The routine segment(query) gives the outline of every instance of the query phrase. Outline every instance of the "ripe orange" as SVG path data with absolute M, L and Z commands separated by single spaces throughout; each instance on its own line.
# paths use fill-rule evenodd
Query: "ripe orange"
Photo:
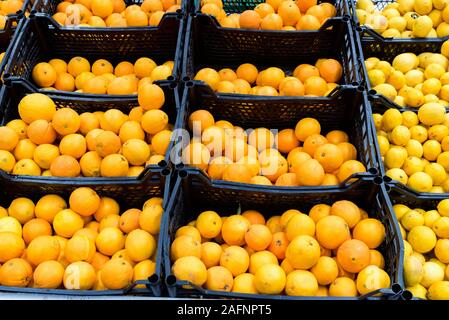
M 62 74 L 57 74 L 56 81 L 55 79 L 54 87 L 56 90 L 67 91 L 74 91 L 75 89 L 75 80 L 73 76 L 71 74 L 67 73 L 60 73 Z
M 44 62 L 40 62 L 33 67 L 32 73 L 32 77 L 35 83 L 40 87 L 51 87 L 55 82 L 57 78 L 57 74 L 54 68 L 48 63 Z
M 253 252 L 249 252 L 250 256 L 250 260 L 249 271 L 251 274 L 255 274 L 260 267 L 264 265 L 271 264 L 273 264 L 278 265 L 278 261 L 276 257 L 272 252 L 268 251 L 261 251 L 255 252 L 251 251 Z
M 91 10 L 94 15 L 100 17 L 104 19 L 110 15 L 114 12 L 114 5 L 112 0 L 92 0 L 91 3 Z
M 321 185 L 324 179 L 324 175 L 325 173 L 323 168 L 317 160 L 313 159 L 309 159 L 304 162 L 298 167 L 293 168 L 293 172 L 296 173 L 299 185 L 310 186 L 317 186 Z
M 232 164 L 227 165 L 223 172 L 222 180 L 229 181 L 241 183 L 250 183 L 252 176 L 253 176 L 248 166 L 244 164 L 234 163 L 230 163 Z
M 320 64 L 318 68 L 320 73 L 320 76 L 326 81 L 332 83 L 337 83 L 341 79 L 342 73 L 342 67 L 340 63 L 336 60 L 334 59 L 327 59 L 320 63 Z
M 288 221 L 285 228 L 285 232 L 287 237 L 289 241 L 293 241 L 297 236 L 301 235 L 305 235 L 314 236 L 315 234 L 315 224 L 313 220 L 309 216 L 302 213 L 298 213 L 293 215 Z
M 93 258 L 96 251 L 94 242 L 88 237 L 84 235 L 76 235 L 69 239 L 65 246 L 64 251 L 64 256 L 67 260 L 67 261 L 71 263 L 79 261 L 83 261 L 90 262 Z
M 295 69 L 293 73 L 294 77 L 298 78 L 303 84 L 308 78 L 309 78 L 313 76 L 320 76 L 318 68 L 312 65 L 308 64 L 299 64 Z
M 154 84 L 146 84 L 138 87 L 138 101 L 140 106 L 143 110 L 160 109 L 164 105 L 165 101 L 165 95 L 163 90 L 158 86 Z
M 297 23 L 301 15 L 300 10 L 294 1 L 293 1 L 287 0 L 289 1 L 285 1 L 281 2 L 280 6 L 279 6 L 277 11 L 280 16 L 281 17 L 283 22 L 283 26 L 295 26 Z
M 292 240 L 289 244 L 286 251 L 286 258 L 293 268 L 297 269 L 308 269 L 316 264 L 320 256 L 320 246 L 316 240 L 312 237 L 308 235 L 299 235 Z
M 55 289 L 59 287 L 62 284 L 64 272 L 64 267 L 58 261 L 50 260 L 51 261 L 46 261 L 40 264 L 35 270 L 33 274 L 33 284 L 36 288 Z
M 221 255 L 223 250 L 222 249 L 219 244 L 218 244 L 214 242 L 203 242 L 201 245 L 201 259 L 204 264 L 205 264 L 206 268 L 208 268 L 219 265 Z
M 355 226 L 353 230 L 353 238 L 360 240 L 367 244 L 370 249 L 374 249 L 378 247 L 382 243 L 385 238 L 385 227 L 380 221 L 376 219 L 368 218 L 369 219 L 364 219 L 359 222 Z
M 245 235 L 245 241 L 248 246 L 252 249 L 256 251 L 260 251 L 264 250 L 269 247 L 272 241 L 272 235 L 269 229 L 264 225 L 259 224 L 255 224 L 250 226 L 247 231 Z
M 90 216 L 94 214 L 98 210 L 100 206 L 100 198 L 97 193 L 93 189 L 86 187 L 82 187 L 74 190 L 71 194 L 69 199 L 70 209 L 82 216 Z
M 355 147 L 351 143 L 347 142 L 342 142 L 337 145 L 340 150 L 341 150 L 343 157 L 344 162 L 345 162 L 349 160 L 356 160 L 357 158 L 357 151 Z
M 315 276 L 317 280 L 319 285 L 328 285 L 332 283 L 338 276 L 339 272 L 338 266 L 335 260 L 330 257 L 325 256 L 321 256 L 316 264 L 312 267 L 311 271 Z
M 245 249 L 241 248 L 242 247 L 232 245 L 225 249 L 222 254 L 220 260 L 220 266 L 227 268 L 231 272 L 234 277 L 246 272 L 249 266 L 249 258 L 248 254 Z
M 343 163 L 340 168 L 337 174 L 338 179 L 342 182 L 348 178 L 355 173 L 366 172 L 366 169 L 364 165 L 360 162 L 356 160 L 348 160 Z
M 18 107 L 20 117 L 25 123 L 29 124 L 36 120 L 42 120 L 51 121 L 53 116 L 56 111 L 56 106 L 52 99 L 47 96 L 43 94 L 37 93 L 33 93 L 27 95 L 20 100 Z
M 15 258 L 10 260 L 3 264 L 0 268 L 0 284 L 5 286 L 26 287 L 30 282 L 32 278 L 33 271 L 31 265 L 25 260 L 21 258 Z
M 332 144 L 324 144 L 315 149 L 314 155 L 314 159 L 316 159 L 323 167 L 326 173 L 331 173 L 338 169 L 344 161 L 343 156 L 341 151 L 336 145 Z
M 338 216 L 329 215 L 322 218 L 317 222 L 316 227 L 316 238 L 320 244 L 322 246 L 328 249 L 336 249 L 345 241 L 350 238 L 350 234 L 349 227 L 344 219 Z
M 239 20 L 240 27 L 243 29 L 259 29 L 261 22 L 261 18 L 259 14 L 256 11 L 252 10 L 246 10 L 241 13 Z
M 302 118 L 297 124 L 295 128 L 295 134 L 298 140 L 304 142 L 307 138 L 308 137 L 314 134 L 320 134 L 321 130 L 321 127 L 318 121 L 312 118 Z
M 252 224 L 260 224 L 265 225 L 265 219 L 263 215 L 259 212 L 255 210 L 247 210 L 242 213 L 243 218 L 244 217 L 247 218 L 250 222 Z
M 318 204 L 314 206 L 313 206 L 309 212 L 309 217 L 316 223 L 323 218 L 330 215 L 331 208 L 329 205 L 323 204 Z
M 96 275 L 94 267 L 88 263 L 83 261 L 79 261 L 71 264 L 66 267 L 63 278 L 63 284 L 66 289 L 87 290 L 93 287 L 96 279 Z
M 50 224 L 46 220 L 38 218 L 34 218 L 36 219 L 29 220 L 23 227 L 23 238 L 26 244 L 28 244 L 34 239 L 39 236 L 43 235 L 47 235 L 51 236 L 52 234 L 52 229 Z
M 25 243 L 21 237 L 17 234 L 12 232 L 0 232 L 0 263 L 4 263 L 11 259 L 21 257 L 24 252 L 25 248 Z
M 332 282 L 329 287 L 329 296 L 334 296 L 349 297 L 353 296 L 353 297 L 357 296 L 357 290 L 355 282 L 351 279 L 347 277 L 339 277 Z
M 112 227 L 108 227 L 100 231 L 98 235 L 95 243 L 98 251 L 104 255 L 111 256 L 118 251 L 124 248 L 125 244 L 125 238 L 122 232 L 117 228 Z
M 280 294 L 284 290 L 286 283 L 286 277 L 285 273 L 281 267 L 277 265 L 273 264 L 267 264 L 259 268 L 255 274 L 254 280 L 254 284 L 258 292 L 262 294 Z
M 275 13 L 271 13 L 262 18 L 260 25 L 261 30 L 281 30 L 283 25 L 283 21 L 280 15 L 279 15 Z
M 19 141 L 19 137 L 15 131 L 9 127 L 5 126 L 1 127 L 0 128 L 0 149 L 3 150 L 10 151 L 14 150 Z M 46 120 L 41 120 L 44 121 Z
M 37 145 L 42 144 L 52 144 L 56 139 L 57 133 L 53 128 L 50 122 L 43 120 L 36 120 L 29 124 L 27 131 L 27 135 L 30 140 Z M 4 149 L 8 150 L 7 148 Z
M 359 221 L 360 221 L 361 217 L 360 211 L 357 205 L 350 201 L 346 200 L 342 200 L 334 203 L 331 208 L 331 215 L 334 215 L 339 216 L 345 220 L 351 230 Z
M 67 70 L 72 76 L 76 77 L 82 73 L 85 72 L 90 72 L 91 68 L 90 64 L 87 59 L 78 56 L 73 58 L 69 61 L 69 62 L 67 66 Z M 79 90 L 78 86 L 77 87 Z
M 223 239 L 227 244 L 231 245 L 235 245 L 237 246 L 245 244 L 245 237 L 246 233 L 251 225 L 249 220 L 244 217 L 240 215 L 232 215 L 227 218 L 224 222 L 222 226 L 222 231 L 221 231 Z
M 176 260 L 172 267 L 173 274 L 175 275 L 178 280 L 184 280 L 189 281 L 193 284 L 200 286 L 204 284 L 207 280 L 207 270 L 203 262 L 199 258 L 192 256 L 187 256 Z
M 85 153 L 87 149 L 86 139 L 80 134 L 69 134 L 61 139 L 59 146 L 60 153 L 63 155 L 68 155 L 73 157 L 77 159 L 81 158 Z
M 238 78 L 246 81 L 250 84 L 252 84 L 256 81 L 258 74 L 258 69 L 252 64 L 248 63 L 244 63 L 237 68 L 236 73 Z
M 186 256 L 193 256 L 201 258 L 201 242 L 188 235 L 182 235 L 174 239 L 171 245 L 170 252 L 170 256 L 173 261 L 175 261 L 179 259 Z
M 53 223 L 53 227 L 56 234 L 66 238 L 72 237 L 75 232 L 83 228 L 84 222 L 80 215 L 79 215 L 70 209 L 64 209 L 57 213 L 54 218 Z
M 125 245 L 126 252 L 129 256 L 134 262 L 140 262 L 150 258 L 156 250 L 156 242 L 154 238 L 151 234 L 146 231 L 139 229 L 137 229 L 132 231 L 128 234 L 126 238 Z
M 370 252 L 368 246 L 364 242 L 354 239 L 345 241 L 338 249 L 337 254 L 337 259 L 345 271 L 356 273 L 360 271 L 370 264 Z
M 289 244 L 289 240 L 284 232 L 275 232 L 277 233 L 273 233 L 272 238 L 271 244 L 268 248 L 268 250 L 274 254 L 279 260 L 283 260 L 285 257 L 285 253 L 287 248 Z
M 321 146 L 322 146 L 328 143 L 327 139 L 323 136 L 319 134 L 313 134 L 309 136 L 308 136 L 304 142 L 302 151 L 307 153 L 311 156 L 313 157 L 315 155 L 315 151 Z
M 229 270 L 221 266 L 213 266 L 207 270 L 207 280 L 205 284 L 206 289 L 211 290 L 225 291 L 230 292 L 233 286 L 233 276 Z
M 20 197 L 22 198 L 17 198 L 12 201 L 8 209 L 8 213 L 10 217 L 12 217 L 16 219 L 22 224 L 24 224 L 34 218 L 35 214 L 35 206 L 32 200 L 31 200 L 27 198 Z
M 54 237 L 46 235 L 42 235 L 37 237 L 31 241 L 27 248 L 27 254 L 26 258 L 29 262 L 35 266 L 38 266 L 40 263 L 51 260 L 57 260 L 59 256 L 60 252 L 60 245 L 58 240 Z
M 297 24 L 296 25 L 296 29 L 299 30 L 318 30 L 321 26 L 319 19 L 312 15 L 308 14 L 307 14 L 300 17 Z

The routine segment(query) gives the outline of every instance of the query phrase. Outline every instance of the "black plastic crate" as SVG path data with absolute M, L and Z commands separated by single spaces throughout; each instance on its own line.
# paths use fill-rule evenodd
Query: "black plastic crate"
M 92 64 L 97 59 L 106 59 L 114 65 L 121 61 L 125 60 L 133 62 L 141 57 L 149 57 L 159 64 L 169 60 L 174 60 L 173 74 L 167 80 L 157 81 L 158 84 L 176 82 L 179 76 L 184 24 L 181 15 L 167 15 L 161 21 L 160 25 L 149 30 L 135 30 L 131 28 L 120 30 L 101 28 L 97 30 L 83 29 L 78 30 L 49 28 L 47 22 L 33 18 L 26 21 L 20 35 L 15 43 L 5 67 L 4 81 L 6 85 L 16 81 L 31 88 L 35 92 L 49 92 L 36 87 L 31 78 L 32 69 L 37 63 L 49 60 L 53 58 L 60 58 L 67 61 L 76 56 L 86 57 Z M 53 95 L 63 95 L 80 99 L 87 97 L 109 100 L 113 100 L 119 98 L 130 101 L 135 100 L 136 95 L 108 95 L 82 94 L 74 92 L 60 91 L 53 91 Z
M 0 177 L 0 188 L 4 191 L 0 197 L 0 205 L 8 207 L 12 200 L 19 197 L 26 197 L 34 201 L 38 201 L 43 196 L 49 194 L 55 194 L 59 195 L 67 200 L 71 192 L 75 189 L 81 187 L 88 187 L 93 188 L 101 197 L 110 197 L 114 199 L 119 203 L 121 213 L 130 208 L 141 208 L 145 201 L 153 197 L 162 197 L 164 212 L 166 211 L 172 187 L 173 181 L 170 177 L 170 170 L 163 172 L 153 172 L 140 182 L 136 183 L 125 183 L 119 180 L 111 181 L 108 185 L 94 184 L 74 183 L 68 187 L 51 189 L 37 188 L 31 184 L 25 184 L 20 190 Z M 163 269 L 162 265 L 163 257 L 162 255 L 164 234 L 159 232 L 156 259 L 156 268 L 155 273 L 149 279 L 136 281 L 127 288 L 122 290 L 102 290 L 104 291 L 84 290 L 46 289 L 0 286 L 0 292 L 56 295 L 89 296 L 117 296 L 130 295 L 161 296 L 163 292 Z M 145 288 L 134 288 L 138 284 L 147 286 Z
M 358 69 L 357 55 L 349 17 L 346 16 L 328 19 L 318 31 L 285 31 L 263 30 L 251 30 L 220 27 L 214 17 L 199 13 L 188 16 L 182 66 L 182 81 L 192 80 L 198 70 L 207 66 L 218 70 L 222 68 L 231 68 L 236 69 L 241 63 L 253 63 L 260 70 L 276 65 L 290 75 L 300 63 L 309 63 L 314 65 L 318 58 L 334 58 L 342 64 L 343 72 L 341 84 L 354 84 L 362 81 Z
M 38 191 L 49 193 L 55 193 L 67 190 L 72 190 L 80 186 L 86 186 L 93 185 L 102 190 L 113 192 L 119 197 L 129 188 L 132 192 L 129 197 L 139 197 L 144 191 L 142 181 L 155 172 L 160 172 L 167 174 L 167 169 L 169 166 L 169 155 L 174 143 L 173 137 L 164 160 L 157 165 L 149 165 L 145 169 L 138 177 L 118 177 L 114 178 L 102 177 L 84 177 L 70 178 L 20 175 L 13 175 L 0 170 L 0 178 L 7 182 L 9 188 L 14 188 L 16 193 L 25 192 L 31 187 Z M 101 99 L 63 97 L 49 93 L 48 96 L 52 98 L 57 108 L 69 107 L 80 113 L 84 112 L 105 111 L 112 108 L 116 108 L 127 114 L 134 105 L 130 105 L 127 101 L 122 101 L 119 99 L 106 101 Z M 32 92 L 22 86 L 13 83 L 12 87 L 3 86 L 0 90 L 0 125 L 4 125 L 14 119 L 20 119 L 17 106 L 22 97 Z M 166 83 L 167 84 L 160 84 L 165 93 L 166 102 L 161 109 L 169 115 L 169 122 L 174 124 L 174 130 L 183 126 L 183 119 L 185 118 L 179 107 L 179 101 L 177 87 Z M 134 100 L 135 104 L 137 104 L 137 99 Z
M 171 271 L 172 264 L 169 255 L 171 242 L 174 238 L 177 229 L 195 218 L 200 213 L 205 210 L 214 210 L 224 216 L 231 215 L 249 209 L 258 210 L 267 217 L 279 214 L 288 209 L 296 208 L 302 210 L 308 210 L 314 205 L 320 203 L 330 204 L 339 200 L 350 200 L 368 211 L 369 216 L 380 219 L 386 228 L 386 239 L 379 249 L 385 258 L 386 266 L 385 270 L 391 276 L 391 289 L 381 289 L 381 296 L 373 297 L 378 291 L 373 292 L 365 296 L 351 299 L 399 299 L 404 285 L 403 274 L 403 244 L 398 225 L 386 192 L 380 178 L 372 179 L 363 179 L 354 184 L 336 192 L 322 191 L 298 193 L 290 192 L 262 191 L 247 187 L 241 188 L 237 190 L 231 186 L 217 186 L 201 175 L 193 172 L 185 171 L 179 171 L 179 177 L 175 184 L 168 206 L 168 213 L 163 217 L 168 220 L 164 223 L 166 237 L 164 241 L 163 253 L 167 287 L 169 295 L 173 297 L 227 298 L 293 300 L 318 299 L 348 299 L 348 297 L 293 297 L 277 295 L 262 295 L 231 293 L 207 290 L 202 288 L 186 289 L 182 287 L 187 281 L 177 281 Z
M 238 188 L 251 186 L 263 190 L 275 188 L 283 192 L 287 190 L 294 190 L 298 191 L 323 189 L 328 190 L 337 190 L 343 185 L 351 183 L 351 178 L 359 178 L 378 175 L 379 167 L 374 148 L 374 138 L 369 124 L 371 115 L 366 93 L 353 87 L 343 87 L 330 96 L 317 99 L 313 99 L 290 97 L 278 97 L 268 100 L 263 97 L 255 97 L 249 96 L 245 99 L 240 99 L 244 96 L 219 98 L 207 87 L 187 84 L 182 101 L 182 106 L 184 110 L 183 128 L 188 130 L 188 116 L 196 110 L 205 109 L 212 113 L 216 120 L 226 120 L 245 129 L 263 127 L 274 129 L 294 128 L 299 120 L 306 117 L 313 117 L 320 122 L 323 132 L 334 130 L 344 130 L 350 136 L 350 141 L 356 148 L 358 153 L 357 157 L 365 166 L 368 172 L 355 174 L 339 186 L 303 187 L 289 187 L 259 186 L 215 180 L 214 185 L 231 184 Z M 182 165 L 171 159 L 178 167 Z

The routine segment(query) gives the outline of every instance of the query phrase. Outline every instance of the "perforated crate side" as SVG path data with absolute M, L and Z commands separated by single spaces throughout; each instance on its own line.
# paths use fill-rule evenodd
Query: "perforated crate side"
M 177 229 L 195 219 L 200 212 L 207 210 L 213 210 L 224 216 L 235 214 L 251 209 L 260 211 L 267 218 L 275 215 L 279 215 L 286 210 L 295 208 L 307 213 L 313 205 L 320 203 L 331 204 L 336 201 L 345 199 L 353 201 L 368 211 L 369 216 L 380 219 L 386 227 L 386 239 L 379 249 L 385 257 L 385 269 L 392 279 L 392 288 L 383 291 L 385 295 L 373 299 L 397 299 L 401 293 L 403 285 L 402 266 L 400 262 L 403 254 L 402 239 L 390 205 L 386 200 L 385 189 L 371 181 L 363 181 L 369 186 L 360 188 L 361 184 L 351 186 L 341 192 L 331 192 L 323 191 L 309 194 L 305 193 L 253 192 L 244 189 L 222 188 L 211 185 L 209 181 L 194 173 L 185 173 L 176 182 L 168 208 L 169 214 L 164 217 L 169 219 L 165 224 L 167 236 L 164 241 L 164 265 L 168 290 L 171 297 L 228 298 L 247 298 L 293 300 L 312 299 L 330 299 L 326 297 L 292 297 L 276 295 L 252 295 L 212 291 L 201 288 L 187 289 L 181 287 L 186 282 L 176 281 L 171 272 L 171 262 L 169 256 L 171 242 Z M 372 298 L 374 297 L 359 297 L 354 299 Z

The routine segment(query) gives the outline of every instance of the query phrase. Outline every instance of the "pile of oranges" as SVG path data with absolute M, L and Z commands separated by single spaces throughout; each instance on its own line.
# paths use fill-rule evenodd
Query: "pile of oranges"
M 253 210 L 246 211 L 241 214 L 222 217 L 215 211 L 205 211 L 198 215 L 197 219 L 178 229 L 171 245 L 170 255 L 173 263 L 172 271 L 178 280 L 186 280 L 210 290 L 252 294 L 285 294 L 291 296 L 354 296 L 390 286 L 390 278 L 384 270 L 384 258 L 377 249 L 385 240 L 385 227 L 379 220 L 368 217 L 367 213 L 351 201 L 343 200 L 330 205 L 320 204 L 313 206 L 308 215 L 294 209 L 287 210 L 281 215 L 273 216 L 266 221 L 260 212 Z
M 253 10 L 244 10 L 241 14 L 235 13 L 228 15 L 223 8 L 223 4 L 222 0 L 201 0 L 201 13 L 208 14 L 214 16 L 219 22 L 222 27 L 229 28 L 255 29 L 270 30 L 283 30 L 287 31 L 298 30 L 318 30 L 326 20 L 336 15 L 336 9 L 334 5 L 326 2 L 317 5 L 317 0 L 299 0 L 295 1 L 287 0 L 267 0 L 263 3 L 258 4 Z
M 342 182 L 355 173 L 367 171 L 365 166 L 357 160 L 357 149 L 349 142 L 349 137 L 345 132 L 338 130 L 329 131 L 325 136 L 321 135 L 321 124 L 314 118 L 304 118 L 299 121 L 294 129 L 285 129 L 275 133 L 266 128 L 258 128 L 246 133 L 241 127 L 231 125 L 229 121 L 221 120 L 216 122 L 212 114 L 205 110 L 197 110 L 189 116 L 189 125 L 194 135 L 188 146 L 183 149 L 182 160 L 184 164 L 194 166 L 206 171 L 212 179 L 263 185 L 292 186 L 307 186 L 336 185 Z M 198 131 L 202 134 L 197 137 Z
M 111 28 L 124 27 L 135 27 L 158 26 L 166 11 L 167 12 L 175 12 L 181 8 L 181 0 L 145 0 L 139 5 L 135 4 L 127 6 L 124 0 L 67 0 L 59 3 L 57 7 L 57 12 L 52 16 L 54 20 L 63 26 L 98 27 L 107 27 Z
M 248 63 L 241 64 L 235 71 L 229 68 L 225 68 L 218 71 L 211 68 L 204 68 L 198 71 L 193 80 L 205 81 L 215 92 L 225 93 L 250 94 L 268 96 L 326 96 L 337 87 L 343 72 L 340 62 L 334 59 L 319 59 L 315 65 L 305 64 L 301 64 L 296 67 L 291 76 L 287 76 L 283 70 L 277 67 L 272 67 L 259 71 L 255 65 Z
M 152 59 L 145 57 L 137 59 L 134 64 L 128 61 L 123 61 L 119 63 L 114 67 L 110 62 L 104 59 L 98 59 L 91 64 L 86 58 L 78 56 L 73 58 L 67 63 L 61 59 L 53 59 L 48 62 L 40 62 L 33 67 L 32 74 L 33 80 L 38 87 L 48 90 L 74 91 L 81 93 L 95 94 L 126 95 L 136 94 L 140 86 L 160 80 L 164 80 L 172 74 L 174 65 L 174 61 L 168 61 L 163 64 L 158 66 Z
M 0 30 L 4 29 L 6 24 L 7 16 L 12 14 L 16 14 L 17 11 L 21 10 L 23 5 L 23 1 L 21 0 L 3 0 L 5 1 L 0 1 Z
M 155 271 L 155 256 L 162 212 L 162 198 L 153 198 L 144 203 L 142 210 L 135 208 L 127 210 L 120 215 L 120 206 L 114 199 L 100 196 L 92 189 L 83 187 L 75 190 L 71 193 L 68 203 L 59 195 L 45 195 L 36 203 L 27 198 L 18 198 L 13 200 L 7 209 L 0 206 L 0 285 L 9 286 L 54 289 L 61 288 L 77 290 L 89 290 L 124 289 L 134 281 L 148 279 Z
M 132 109 L 128 115 L 117 109 L 110 109 L 105 112 L 87 112 L 80 114 L 69 108 L 56 109 L 54 102 L 48 96 L 38 93 L 30 94 L 21 99 L 18 108 L 20 119 L 12 120 L 0 129 L 0 169 L 13 174 L 22 175 L 68 177 L 77 177 L 81 175 L 87 177 L 138 176 L 144 169 L 145 165 L 156 164 L 163 160 L 170 142 L 173 127 L 168 124 L 168 115 L 160 109 L 165 101 L 165 93 L 158 85 L 146 84 L 139 89 L 139 106 Z

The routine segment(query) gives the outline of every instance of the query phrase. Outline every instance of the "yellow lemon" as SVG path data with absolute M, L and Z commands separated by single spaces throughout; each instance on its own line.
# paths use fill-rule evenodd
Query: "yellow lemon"
M 411 188 L 419 192 L 428 192 L 432 189 L 433 183 L 432 179 L 427 173 L 421 172 L 417 172 L 415 173 L 409 177 L 407 185 Z
M 426 226 L 420 225 L 422 226 L 417 226 L 411 229 L 407 236 L 407 240 L 410 244 L 414 250 L 420 253 L 426 253 L 431 251 L 435 247 L 437 240 L 436 236 L 432 229 Z

